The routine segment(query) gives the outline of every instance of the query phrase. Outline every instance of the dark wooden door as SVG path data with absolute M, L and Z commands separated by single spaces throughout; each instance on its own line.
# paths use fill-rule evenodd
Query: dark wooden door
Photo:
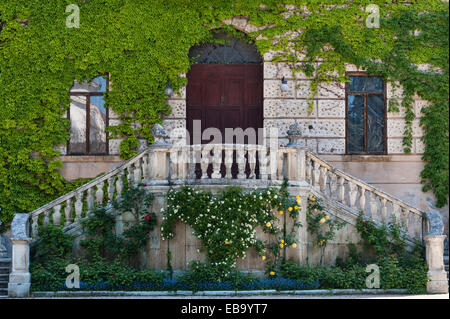
M 188 73 L 187 98 L 187 126 L 190 136 L 189 144 L 197 144 L 200 140 L 202 145 L 212 142 L 212 138 L 201 139 L 201 135 L 206 128 L 216 128 L 221 131 L 222 139 L 216 142 L 220 143 L 231 142 L 225 140 L 225 128 L 238 129 L 254 128 L 257 134 L 259 128 L 263 128 L 263 87 L 262 64 L 195 64 Z M 234 163 L 232 167 L 233 178 L 237 176 L 236 154 L 234 154 Z M 200 120 L 200 130 L 194 133 L 194 120 Z M 200 164 L 196 165 L 197 179 L 201 176 Z M 250 141 L 245 137 L 244 143 L 258 143 L 258 134 L 256 136 L 256 141 Z M 225 165 L 221 165 L 222 176 L 225 176 Z M 211 176 L 212 166 L 208 167 L 208 175 Z M 233 143 L 240 142 L 234 137 Z M 193 133 L 198 134 L 195 139 Z M 259 171 L 257 163 L 256 171 Z
M 186 101 L 187 103 L 187 128 L 190 134 L 190 144 L 194 144 L 193 133 L 193 120 L 201 120 L 201 132 L 207 128 L 214 127 L 220 130 L 222 134 L 222 143 L 225 143 L 225 128 L 236 128 L 240 127 L 244 130 L 248 128 L 254 128 L 258 133 L 258 129 L 263 127 L 263 74 L 262 64 L 194 64 L 187 76 L 188 80 Z M 202 144 L 209 143 L 211 139 L 201 140 Z

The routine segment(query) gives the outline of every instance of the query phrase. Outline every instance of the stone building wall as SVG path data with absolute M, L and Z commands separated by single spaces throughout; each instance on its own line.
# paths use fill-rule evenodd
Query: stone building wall
M 423 133 L 419 123 L 422 109 L 428 102 L 415 97 L 414 111 L 416 118 L 413 122 L 411 154 L 404 154 L 402 143 L 404 127 L 404 111 L 387 113 L 387 155 L 345 155 L 345 84 L 338 82 L 320 85 L 318 94 L 314 98 L 314 108 L 309 115 L 307 111 L 311 80 L 300 72 L 294 76 L 289 66 L 284 63 L 271 62 L 276 52 L 270 51 L 264 54 L 264 86 L 263 90 L 264 106 L 264 128 L 276 127 L 279 129 L 280 145 L 287 144 L 286 133 L 288 126 L 297 121 L 303 128 L 303 137 L 300 142 L 310 151 L 320 155 L 331 164 L 354 176 L 374 185 L 418 208 L 426 211 L 432 208 L 427 204 L 434 199 L 432 192 L 422 193 L 419 175 L 424 165 L 421 159 L 425 146 L 421 140 Z M 61 171 L 66 178 L 73 179 L 79 177 L 93 177 L 116 165 L 121 160 L 118 156 L 120 140 L 110 140 L 110 156 L 106 157 L 61 157 L 66 167 Z M 169 134 L 176 128 L 186 128 L 186 88 L 183 88 L 166 101 L 174 111 L 164 120 L 163 124 Z M 258 27 L 251 25 L 243 16 L 223 21 L 246 33 L 256 31 Z M 387 105 L 390 99 L 395 99 L 401 104 L 402 92 L 401 88 L 394 88 L 389 82 L 386 89 Z M 447 206 L 439 210 L 444 218 L 445 231 L 448 235 L 448 224 L 449 208 Z M 284 76 L 290 89 L 286 93 L 280 90 L 281 80 Z M 112 114 L 110 121 L 111 126 L 118 123 L 117 116 Z M 346 71 L 362 71 L 351 65 L 347 65 Z M 143 142 L 141 147 L 146 147 Z

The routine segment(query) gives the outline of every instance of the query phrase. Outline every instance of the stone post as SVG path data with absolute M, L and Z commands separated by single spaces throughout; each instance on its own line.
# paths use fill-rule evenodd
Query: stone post
M 8 296 L 17 298 L 20 297 L 28 297 L 31 284 L 31 276 L 29 272 L 30 255 L 29 250 L 29 244 L 31 239 L 28 235 L 29 214 L 16 214 L 12 222 L 11 226 L 12 258 L 12 270 L 9 277 L 8 292 Z
M 170 164 L 169 161 L 169 149 L 172 147 L 164 140 L 169 137 L 167 133 L 164 129 L 160 124 L 155 124 L 153 130 L 153 134 L 155 139 L 154 143 L 149 146 L 150 150 L 149 156 L 150 176 L 150 180 L 164 180 L 168 181 L 169 177 Z
M 444 250 L 444 241 L 446 237 L 445 235 L 438 235 L 434 236 L 433 235 L 429 236 L 425 236 L 424 238 L 426 245 L 426 258 L 429 270 L 428 271 L 428 276 L 430 281 L 427 284 L 427 293 L 437 293 L 444 294 L 448 293 L 448 284 L 446 272 L 444 268 L 443 256 Z
M 287 155 L 287 160 L 286 175 L 289 180 L 298 181 L 304 181 L 306 173 L 306 152 L 299 143 L 299 139 L 302 137 L 301 130 L 301 126 L 297 123 L 295 123 L 290 126 L 288 131 L 287 131 L 289 142 L 285 147 L 291 149 Z

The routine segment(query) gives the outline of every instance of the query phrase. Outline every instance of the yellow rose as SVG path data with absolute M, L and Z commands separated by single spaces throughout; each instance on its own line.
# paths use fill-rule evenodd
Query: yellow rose
M 280 248 L 283 248 L 284 245 L 281 243 L 280 244 Z
M 299 206 L 295 206 L 294 209 L 297 210 L 301 208 Z
M 294 209 L 291 207 L 289 207 L 288 210 L 291 211 Z
M 266 227 L 270 227 L 271 225 L 270 221 L 269 223 L 268 221 L 266 224 Z
M 301 200 L 299 196 L 297 196 L 297 203 L 300 204 L 301 202 Z
M 284 243 L 284 240 L 281 240 L 281 243 Z
M 322 218 L 320 221 L 320 223 L 324 223 L 325 222 L 325 218 Z
M 261 257 L 263 261 L 266 260 L 266 256 L 263 256 Z
M 315 198 L 313 197 L 310 198 L 311 201 L 315 201 Z
M 326 216 L 325 219 L 328 220 L 329 220 L 329 216 Z
M 296 197 L 297 201 L 299 201 L 300 200 L 300 196 L 298 194 Z
M 229 242 L 227 241 L 225 241 L 225 245 L 229 245 Z
M 282 215 L 283 215 L 283 211 L 279 211 L 279 214 Z
M 296 243 L 293 243 L 292 246 L 294 248 L 298 247 L 297 246 Z
M 270 274 L 271 276 L 275 275 L 275 272 L 271 271 Z

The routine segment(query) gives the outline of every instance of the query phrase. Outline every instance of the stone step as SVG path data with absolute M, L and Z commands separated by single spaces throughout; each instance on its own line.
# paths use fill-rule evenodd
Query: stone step
M 8 288 L 0 288 L 0 296 L 7 296 L 8 294 Z
M 0 289 L 3 288 L 8 288 L 8 282 L 6 281 L 2 281 L 4 282 L 0 282 Z
M 0 267 L 0 274 L 9 274 L 10 271 L 10 267 L 9 266 L 7 267 Z

